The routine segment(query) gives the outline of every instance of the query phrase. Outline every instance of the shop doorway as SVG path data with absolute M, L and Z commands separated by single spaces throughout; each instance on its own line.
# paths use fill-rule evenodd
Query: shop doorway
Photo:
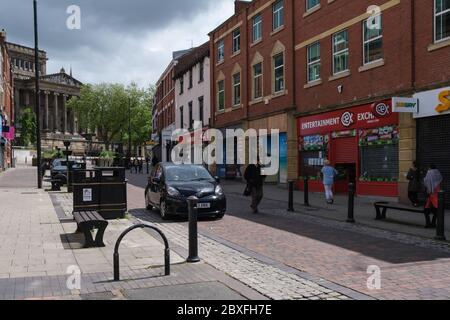
M 417 160 L 419 164 L 423 169 L 427 169 L 432 164 L 436 165 L 436 166 L 443 175 L 444 180 L 442 184 L 442 189 L 446 191 L 446 207 L 450 209 L 450 163 L 449 159 L 450 141 L 450 115 L 446 115 L 417 119 Z
M 348 186 L 350 182 L 356 183 L 357 168 L 358 158 L 358 141 L 356 135 L 357 134 L 353 131 L 347 133 L 351 136 L 341 137 L 335 137 L 333 140 L 333 149 L 332 162 L 338 173 L 335 184 L 335 193 L 348 193 Z M 336 133 L 333 135 L 336 136 Z
M 344 163 L 340 164 L 340 163 L 335 165 L 335 169 L 338 171 L 338 175 L 336 179 L 335 188 L 336 193 L 347 193 L 348 189 L 349 183 L 356 183 L 356 163 Z

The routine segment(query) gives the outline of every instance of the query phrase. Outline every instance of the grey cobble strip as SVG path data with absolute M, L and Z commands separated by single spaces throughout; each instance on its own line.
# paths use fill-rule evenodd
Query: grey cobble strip
M 264 295 L 272 299 L 281 300 L 296 300 L 317 298 L 317 300 L 337 299 L 342 300 L 347 300 L 351 298 L 313 282 L 275 267 L 263 263 L 258 260 L 202 235 L 199 235 L 199 249 L 203 260 L 214 267 Z M 164 232 L 170 241 L 176 245 L 186 248 L 188 244 L 188 234 L 186 226 L 179 223 L 169 224 L 159 223 L 156 219 L 142 211 L 134 213 L 136 217 L 142 222 L 150 222 Z

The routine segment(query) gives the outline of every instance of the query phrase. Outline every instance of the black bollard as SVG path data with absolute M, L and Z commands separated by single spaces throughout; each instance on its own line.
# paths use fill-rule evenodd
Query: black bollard
M 310 206 L 309 201 L 309 177 L 305 177 L 304 180 L 304 205 L 308 207 Z
M 114 277 L 114 281 L 120 281 L 120 269 L 119 254 L 118 252 L 114 252 L 113 257 L 113 267 Z
M 438 201 L 437 220 L 437 224 L 436 235 L 435 239 L 437 240 L 444 241 L 446 240 L 445 233 L 445 193 L 444 191 L 440 191 L 438 195 Z
M 188 204 L 189 216 L 189 255 L 187 259 L 187 263 L 195 263 L 200 261 L 200 258 L 198 256 L 198 235 L 197 231 L 198 209 L 197 210 L 198 197 L 192 196 L 187 199 Z
M 288 207 L 288 211 L 290 212 L 294 212 L 294 203 L 293 199 L 294 197 L 293 193 L 294 189 L 294 181 L 290 180 L 289 183 L 289 192 Z
M 355 223 L 354 214 L 354 203 L 355 189 L 355 185 L 354 183 L 350 183 L 349 185 L 348 198 L 348 215 L 347 222 L 350 223 Z

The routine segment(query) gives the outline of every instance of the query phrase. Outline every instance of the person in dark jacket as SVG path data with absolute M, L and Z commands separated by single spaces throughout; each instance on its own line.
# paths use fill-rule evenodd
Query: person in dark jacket
M 252 199 L 251 208 L 253 211 L 253 213 L 258 213 L 258 207 L 263 197 L 263 191 L 264 177 L 261 173 L 261 165 L 258 159 L 258 164 L 251 164 L 247 167 L 245 172 L 244 177 L 248 184 L 251 189 L 251 195 Z
M 414 161 L 407 175 L 407 180 L 409 181 L 408 186 L 408 197 L 414 207 L 418 207 L 419 206 L 418 193 L 420 192 L 421 188 L 420 175 L 420 171 L 418 167 L 416 162 Z
M 159 160 L 157 156 L 155 155 L 157 154 L 154 154 L 152 160 L 152 166 L 155 167 L 159 162 Z

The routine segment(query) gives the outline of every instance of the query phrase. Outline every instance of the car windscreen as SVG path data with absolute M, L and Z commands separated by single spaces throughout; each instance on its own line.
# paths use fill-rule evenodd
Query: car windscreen
M 167 168 L 165 176 L 166 181 L 177 181 L 184 182 L 195 181 L 210 180 L 214 180 L 210 174 L 204 167 L 200 166 L 173 166 Z

